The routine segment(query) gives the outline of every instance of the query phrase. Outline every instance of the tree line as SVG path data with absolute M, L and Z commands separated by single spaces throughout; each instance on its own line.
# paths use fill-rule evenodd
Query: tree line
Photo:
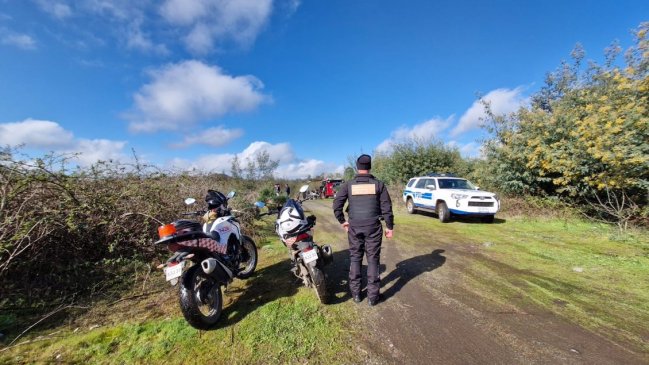
M 634 44 L 623 53 L 617 42 L 606 49 L 604 63 L 584 62 L 585 52 L 578 44 L 572 52 L 570 62 L 563 62 L 558 69 L 548 74 L 542 88 L 531 96 L 530 101 L 509 115 L 497 115 L 492 112 L 488 102 L 483 101 L 487 117 L 483 121 L 483 126 L 489 133 L 489 137 L 483 142 L 482 157 L 475 159 L 462 158 L 457 147 L 450 146 L 438 141 L 409 140 L 398 143 L 387 153 L 376 153 L 373 165 L 375 175 L 394 184 L 404 184 L 410 177 L 432 172 L 450 172 L 471 178 L 480 185 L 511 195 L 553 197 L 578 207 L 594 218 L 617 222 L 623 230 L 631 221 L 646 224 L 649 215 L 649 89 L 649 23 L 643 23 L 635 31 Z

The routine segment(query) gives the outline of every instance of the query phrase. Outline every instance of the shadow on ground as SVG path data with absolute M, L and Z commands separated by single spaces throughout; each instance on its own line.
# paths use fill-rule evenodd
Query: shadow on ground
M 229 288 L 226 294 L 224 303 L 229 303 L 223 314 L 223 320 L 219 322 L 216 328 L 222 328 L 235 324 L 259 308 L 268 303 L 283 297 L 294 296 L 304 283 L 290 272 L 291 263 L 288 258 L 259 270 L 252 278 L 248 279 L 246 287 L 238 288 Z M 328 304 L 340 304 L 350 299 L 347 282 L 349 267 L 349 254 L 347 249 L 339 252 L 334 252 L 333 262 L 324 268 L 327 280 L 330 297 Z M 317 295 L 313 291 L 314 299 Z
M 383 291 L 384 299 L 388 299 L 400 291 L 409 281 L 426 272 L 430 272 L 442 266 L 446 262 L 446 257 L 441 254 L 446 251 L 441 249 L 437 249 L 428 254 L 421 255 L 406 259 L 396 264 L 396 268 L 381 280 L 381 288 L 386 287 L 388 284 L 393 283 L 390 287 Z

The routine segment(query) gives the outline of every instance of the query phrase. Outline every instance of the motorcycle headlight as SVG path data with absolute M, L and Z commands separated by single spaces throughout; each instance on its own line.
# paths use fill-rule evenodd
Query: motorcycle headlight
M 450 196 L 454 199 L 458 199 L 456 200 L 464 199 L 468 198 L 468 195 L 464 194 L 460 194 L 454 193 Z

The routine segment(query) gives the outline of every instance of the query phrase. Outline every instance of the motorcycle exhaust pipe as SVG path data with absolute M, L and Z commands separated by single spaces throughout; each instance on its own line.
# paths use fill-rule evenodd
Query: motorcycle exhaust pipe
M 210 276 L 220 282 L 225 284 L 231 281 L 234 276 L 234 273 L 215 258 L 209 258 L 201 261 L 201 267 L 205 274 Z
M 213 272 L 218 264 L 216 259 L 212 258 L 204 259 L 201 263 L 202 268 L 205 273 L 209 275 Z
M 323 259 L 323 263 L 326 265 L 332 262 L 333 262 L 333 250 L 330 245 L 323 245 L 321 248 L 322 255 Z

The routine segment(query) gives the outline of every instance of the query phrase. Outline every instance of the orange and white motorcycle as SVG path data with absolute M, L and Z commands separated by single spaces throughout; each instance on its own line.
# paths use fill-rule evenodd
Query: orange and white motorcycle
M 158 267 L 164 269 L 166 280 L 174 285 L 180 281 L 180 308 L 188 323 L 198 329 L 209 329 L 217 323 L 222 311 L 222 297 L 221 286 L 226 286 L 236 278 L 245 279 L 253 274 L 257 264 L 257 249 L 253 240 L 249 237 L 241 234 L 240 224 L 227 207 L 227 201 L 236 194 L 231 192 L 227 196 L 219 195 L 225 198 L 221 216 L 212 222 L 201 225 L 197 220 L 178 220 L 158 228 L 159 240 L 154 244 L 165 244 L 173 254 L 166 262 Z M 196 211 L 182 215 L 202 216 L 207 211 Z M 184 202 L 188 205 L 194 204 L 196 200 L 188 197 Z

